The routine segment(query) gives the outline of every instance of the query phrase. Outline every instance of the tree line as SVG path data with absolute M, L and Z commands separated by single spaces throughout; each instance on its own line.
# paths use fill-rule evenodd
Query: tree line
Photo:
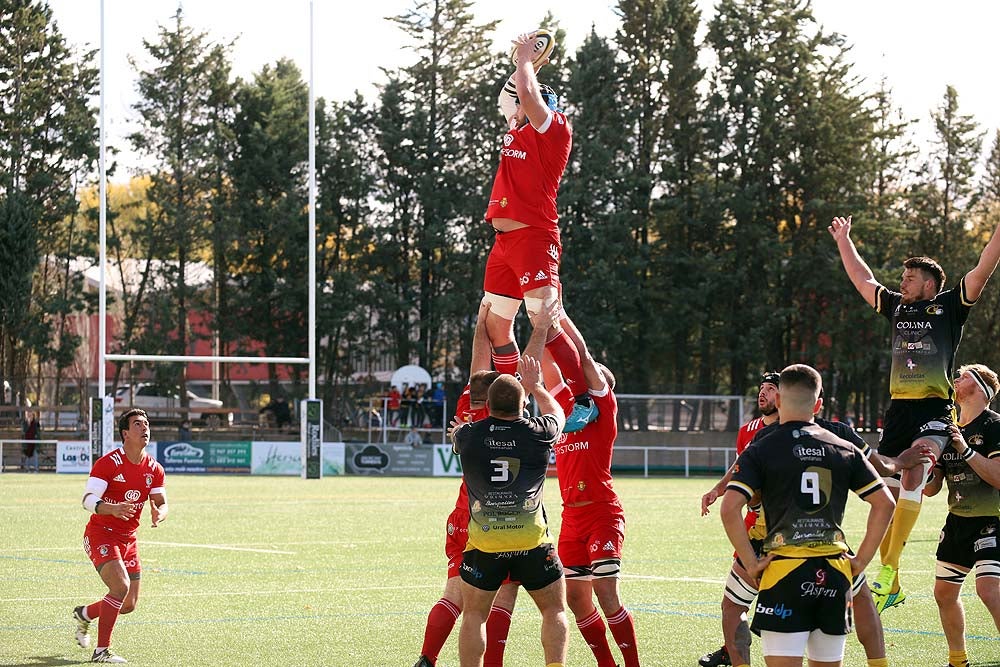
M 874 422 L 887 397 L 888 327 L 852 289 L 825 228 L 834 215 L 853 214 L 856 243 L 881 282 L 895 287 L 904 257 L 926 253 L 938 259 L 954 282 L 971 267 L 1000 217 L 1000 133 L 989 139 L 949 86 L 929 114 L 933 140 L 917 145 L 914 120 L 895 107 L 889 80 L 872 92 L 848 63 L 849 37 L 823 31 L 802 0 L 721 0 L 707 23 L 692 0 L 618 0 L 618 30 L 609 38 L 590 32 L 573 54 L 560 49 L 538 77 L 560 92 L 574 131 L 573 153 L 560 190 L 564 302 L 595 354 L 616 371 L 623 393 L 746 393 L 762 372 L 805 360 L 823 371 L 829 410 Z M 495 100 L 511 69 L 509 55 L 491 48 L 496 21 L 477 22 L 470 0 L 418 0 L 394 21 L 413 64 L 386 70 L 373 99 L 318 100 L 316 111 L 318 372 L 322 398 L 330 402 L 388 353 L 397 365 L 417 363 L 444 379 L 463 382 L 492 229 L 482 221 L 505 127 Z M 202 313 L 223 354 L 306 355 L 308 87 L 295 63 L 282 58 L 245 79 L 232 76 L 231 47 L 188 24 L 180 8 L 143 42 L 142 58 L 133 58 L 139 95 L 129 148 L 143 158 L 143 170 L 110 187 L 108 249 L 114 272 L 130 257 L 138 267 L 116 298 L 121 330 L 110 351 L 183 354 L 192 343 L 191 313 Z M 80 258 L 97 258 L 95 55 L 67 44 L 43 1 L 7 0 L 0 12 L 0 374 L 22 390 L 33 376 L 71 377 L 85 340 L 66 323 L 73 313 L 94 309 L 93 295 L 83 291 Z M 998 364 L 992 341 L 1000 324 L 1000 286 L 989 285 L 969 322 L 959 360 Z M 154 365 L 158 379 L 184 384 L 183 365 Z M 565 45 L 568 37 L 554 16 L 537 17 Z M 194 275 L 204 265 L 212 269 L 208 283 Z

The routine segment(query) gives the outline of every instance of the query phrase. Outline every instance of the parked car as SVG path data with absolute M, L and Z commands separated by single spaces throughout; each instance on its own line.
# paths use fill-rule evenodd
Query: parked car
M 180 396 L 176 387 L 170 388 L 150 383 L 140 383 L 135 385 L 134 395 L 130 386 L 119 387 L 115 394 L 116 407 L 126 407 L 131 406 L 145 410 L 151 419 L 182 419 Z M 219 409 L 224 407 L 222 401 L 198 396 L 191 391 L 187 391 L 189 407 L 188 419 L 201 420 L 208 428 L 217 428 L 224 424 L 232 425 L 233 413 L 205 412 L 202 409 Z

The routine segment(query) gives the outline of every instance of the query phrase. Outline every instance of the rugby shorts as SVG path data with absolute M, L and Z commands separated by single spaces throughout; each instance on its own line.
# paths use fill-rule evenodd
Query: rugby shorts
M 923 399 L 893 399 L 884 415 L 883 430 L 880 436 L 878 451 L 882 455 L 895 457 L 910 447 L 918 437 L 933 436 L 944 438 L 945 442 L 950 437 L 948 427 L 954 422 L 954 406 L 951 400 L 932 397 Z
M 618 502 L 597 502 L 577 507 L 564 507 L 558 542 L 558 552 L 560 560 L 567 569 L 578 568 L 588 568 L 593 564 L 610 559 L 620 561 L 625 534 L 625 521 L 623 509 Z
M 460 572 L 463 581 L 476 588 L 489 591 L 496 591 L 508 580 L 517 581 L 528 591 L 539 590 L 562 578 L 563 569 L 553 544 L 547 543 L 529 550 L 494 553 L 485 552 L 474 549 L 465 552 Z
M 445 554 L 448 560 L 448 578 L 458 576 L 468 538 L 469 514 L 467 510 L 455 508 L 449 516 L 446 526 Z
M 804 558 L 777 558 L 768 565 L 763 576 L 751 628 L 757 635 L 762 631 L 789 633 L 809 632 L 819 630 L 829 635 L 845 635 L 851 631 L 851 572 L 849 559 L 838 556 L 824 556 Z
M 84 533 L 83 544 L 85 552 L 95 568 L 99 568 L 109 561 L 121 560 L 124 564 L 129 576 L 141 574 L 141 566 L 135 534 L 129 536 L 117 534 L 102 527 L 88 525 Z
M 498 232 L 486 263 L 483 291 L 516 299 L 521 299 L 526 292 L 542 287 L 551 286 L 561 289 L 559 277 L 559 266 L 562 250 L 558 229 L 529 226 L 506 232 Z
M 1000 519 L 996 516 L 966 517 L 949 513 L 940 535 L 936 556 L 937 561 L 959 566 L 971 570 L 978 561 L 1000 561 L 1000 547 L 998 547 L 998 535 L 1000 535 Z

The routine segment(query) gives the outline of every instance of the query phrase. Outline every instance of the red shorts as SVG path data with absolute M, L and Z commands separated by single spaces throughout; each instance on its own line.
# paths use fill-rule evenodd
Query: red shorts
M 445 553 L 448 560 L 448 578 L 454 577 L 459 575 L 463 559 L 463 554 L 467 543 L 468 537 L 469 513 L 465 510 L 456 508 L 449 516 L 447 522 L 447 533 L 445 547 Z
M 623 509 L 619 503 L 595 503 L 583 506 L 563 508 L 562 523 L 559 535 L 558 550 L 559 557 L 565 567 L 589 567 L 593 562 L 608 559 L 620 559 L 624 540 L 625 522 Z
M 559 288 L 559 265 L 562 249 L 559 230 L 531 226 L 497 234 L 486 264 L 484 283 L 484 291 L 517 299 L 523 297 L 524 293 L 541 287 L 552 286 Z
M 134 535 L 126 537 L 112 532 L 100 527 L 88 526 L 84 534 L 83 546 L 85 552 L 97 569 L 108 561 L 122 560 L 129 575 L 141 573 L 141 564 L 137 547 L 137 541 Z

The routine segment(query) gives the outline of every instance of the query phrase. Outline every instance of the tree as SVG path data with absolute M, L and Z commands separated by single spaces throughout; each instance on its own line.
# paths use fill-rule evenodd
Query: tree
M 209 206 L 213 177 L 212 160 L 216 155 L 212 134 L 219 130 L 212 108 L 218 86 L 218 72 L 229 70 L 226 47 L 208 44 L 206 34 L 197 32 L 184 22 L 182 9 L 174 13 L 172 27 L 159 26 L 157 43 L 143 39 L 144 48 L 154 64 L 142 70 L 135 59 L 130 60 L 138 72 L 138 87 L 142 98 L 133 106 L 139 115 L 141 128 L 129 137 L 136 150 L 149 156 L 155 163 L 151 176 L 150 198 L 161 212 L 156 226 L 171 239 L 171 247 L 164 250 L 164 258 L 173 262 L 163 265 L 172 288 L 172 317 L 165 321 L 160 316 L 151 320 L 158 326 L 146 333 L 163 338 L 174 354 L 187 354 L 189 338 L 189 312 L 196 297 L 189 285 L 189 264 L 205 249 L 206 229 L 211 218 Z M 174 375 L 179 385 L 182 406 L 187 407 L 186 365 L 181 365 Z M 157 373 L 167 373 L 164 368 L 156 368 Z
M 51 294 L 43 291 L 37 280 L 38 265 L 48 250 L 46 235 L 54 234 L 76 210 L 76 178 L 95 162 L 97 151 L 95 112 L 90 102 L 97 89 L 97 70 L 90 65 L 93 53 L 79 53 L 67 45 L 52 18 L 52 11 L 41 2 L 21 0 L 0 5 L 0 379 L 9 378 L 16 393 L 24 397 L 29 355 L 52 356 L 49 334 L 53 319 L 44 309 Z

